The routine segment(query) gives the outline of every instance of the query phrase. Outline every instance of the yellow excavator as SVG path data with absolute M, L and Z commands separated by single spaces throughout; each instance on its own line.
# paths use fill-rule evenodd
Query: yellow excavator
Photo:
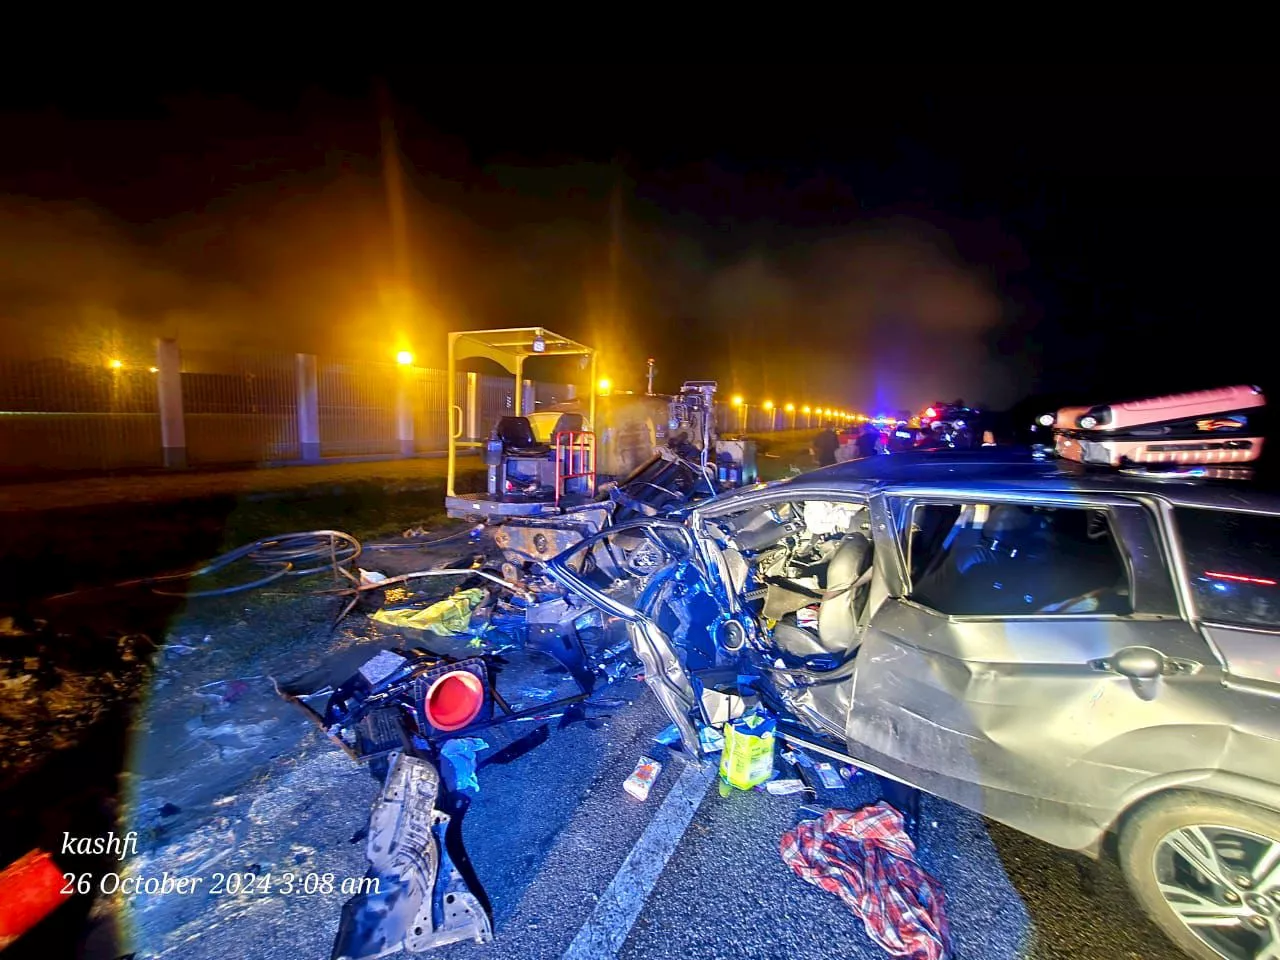
M 686 501 L 757 481 L 754 444 L 745 440 L 720 440 L 715 425 L 715 382 L 689 381 L 676 396 L 596 395 L 597 350 L 541 327 L 452 332 L 448 338 L 449 432 L 446 510 L 451 517 L 502 526 L 495 538 L 512 562 L 547 559 L 626 515 L 654 515 Z M 592 386 L 581 399 L 525 413 L 524 390 L 526 363 L 542 357 L 581 357 Z M 456 392 L 462 365 L 477 357 L 495 362 L 514 377 L 513 408 L 491 424 L 479 424 L 473 396 L 465 414 Z M 458 457 L 478 454 L 483 458 L 486 477 L 483 492 L 459 493 L 456 488 Z

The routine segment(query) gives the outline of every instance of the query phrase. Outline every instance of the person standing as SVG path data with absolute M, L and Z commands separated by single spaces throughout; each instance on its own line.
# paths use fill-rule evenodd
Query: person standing
M 880 430 L 873 423 L 867 423 L 855 442 L 859 457 L 867 457 L 879 454 L 883 451 L 883 438 Z
M 814 439 L 811 450 L 817 462 L 820 467 L 836 464 L 836 452 L 840 443 L 836 434 L 831 428 L 824 428 Z

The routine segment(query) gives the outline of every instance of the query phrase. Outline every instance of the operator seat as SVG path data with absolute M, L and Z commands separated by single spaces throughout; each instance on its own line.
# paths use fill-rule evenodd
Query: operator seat
M 583 431 L 585 419 L 582 413 L 564 413 L 557 420 L 551 434 L 552 442 L 560 433 L 578 433 Z
M 529 418 L 521 416 L 503 416 L 498 421 L 494 429 L 498 439 L 502 442 L 504 452 L 509 456 L 519 458 L 544 458 L 551 451 L 547 445 L 538 443 L 535 438 Z
M 855 649 L 858 643 L 857 628 L 869 595 L 869 583 L 858 583 L 870 569 L 873 555 L 873 543 L 862 533 L 851 533 L 846 535 L 828 563 L 826 582 L 827 599 L 820 605 L 817 633 L 785 622 L 778 623 L 773 632 L 773 640 L 787 653 L 800 658 L 832 653 L 842 660 Z

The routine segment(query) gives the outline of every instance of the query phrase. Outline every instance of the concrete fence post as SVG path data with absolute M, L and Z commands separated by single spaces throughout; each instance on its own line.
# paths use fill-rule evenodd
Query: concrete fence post
M 522 408 L 521 415 L 528 416 L 536 411 L 536 407 L 535 382 L 531 380 L 525 380 L 523 385 L 522 398 Z
M 297 393 L 296 402 L 300 458 L 306 462 L 318 462 L 321 458 L 320 445 L 318 393 L 318 367 L 316 355 L 298 353 L 296 357 L 296 385 Z
M 182 469 L 188 465 L 184 414 L 183 410 L 180 353 L 177 341 L 173 339 L 159 339 L 157 343 L 157 393 L 160 422 L 163 464 L 167 468 Z
M 479 374 L 474 372 L 467 372 L 466 402 L 467 420 L 466 436 L 470 439 L 481 439 L 479 420 L 480 416 L 478 397 L 478 390 Z
M 412 457 L 416 455 L 414 431 L 414 383 L 417 371 L 413 365 L 400 366 L 397 381 L 396 413 L 397 431 L 400 457 Z

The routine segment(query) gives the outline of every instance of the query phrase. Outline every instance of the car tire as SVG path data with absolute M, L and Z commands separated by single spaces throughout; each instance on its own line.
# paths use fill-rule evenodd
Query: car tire
M 1280 945 L 1280 872 L 1271 868 L 1265 889 L 1258 889 L 1253 868 L 1266 865 L 1267 851 L 1274 849 L 1271 860 L 1280 854 L 1280 815 L 1272 811 L 1232 799 L 1189 793 L 1173 793 L 1145 803 L 1126 819 L 1120 832 L 1119 859 L 1131 891 L 1155 923 L 1184 953 L 1201 960 L 1253 958 L 1261 945 L 1273 942 Z M 1204 934 L 1195 932 L 1175 907 L 1192 916 L 1209 912 L 1238 921 L 1227 926 L 1197 926 Z M 1219 883 L 1206 880 L 1208 873 L 1217 871 Z M 1199 859 L 1206 870 L 1195 868 L 1194 859 Z

